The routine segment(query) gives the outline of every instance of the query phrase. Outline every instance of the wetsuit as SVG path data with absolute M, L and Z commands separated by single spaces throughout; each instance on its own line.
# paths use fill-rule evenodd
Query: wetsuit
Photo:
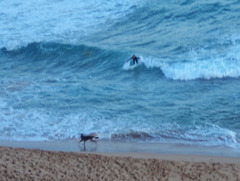
M 135 62 L 138 63 L 138 59 L 135 55 L 135 57 L 131 59 L 133 59 L 133 64 L 135 64 Z

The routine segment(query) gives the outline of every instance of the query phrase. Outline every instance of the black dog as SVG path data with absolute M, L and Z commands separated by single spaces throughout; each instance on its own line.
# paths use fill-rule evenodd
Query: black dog
M 79 143 L 83 141 L 84 143 L 84 152 L 85 150 L 85 142 L 89 140 L 92 142 L 95 142 L 96 144 L 96 139 L 100 138 L 98 137 L 97 137 L 95 133 L 91 133 L 93 134 L 86 135 L 82 134 L 80 135 L 80 139 Z

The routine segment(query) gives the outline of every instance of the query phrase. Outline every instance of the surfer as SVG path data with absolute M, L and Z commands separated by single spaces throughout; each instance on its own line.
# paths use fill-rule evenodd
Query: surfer
M 136 62 L 138 65 L 138 59 L 139 61 L 140 57 L 136 57 L 134 54 L 132 57 L 127 60 L 127 62 L 131 60 L 133 61 L 133 66 Z
M 136 57 L 134 54 L 131 59 L 133 60 L 133 65 L 136 63 L 138 63 L 138 61 L 140 58 L 141 57 Z

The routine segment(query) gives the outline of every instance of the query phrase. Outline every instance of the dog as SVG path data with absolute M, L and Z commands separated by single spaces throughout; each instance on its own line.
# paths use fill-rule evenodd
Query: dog
M 83 141 L 84 143 L 84 152 L 85 150 L 85 142 L 89 140 L 92 142 L 96 143 L 96 139 L 100 138 L 98 137 L 97 136 L 95 133 L 93 133 L 86 135 L 82 134 L 80 135 L 80 139 L 79 143 Z

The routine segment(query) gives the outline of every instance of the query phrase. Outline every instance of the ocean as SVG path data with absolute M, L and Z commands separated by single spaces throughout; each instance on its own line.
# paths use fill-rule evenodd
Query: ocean
M 131 142 L 166 143 L 184 145 L 197 145 L 209 147 L 225 147 L 239 151 L 240 145 L 240 15 L 240 2 L 236 0 L 171 0 L 167 1 L 159 0 L 126 0 L 122 1 L 108 0 L 69 1 L 65 0 L 38 0 L 32 1 L 0 0 L 0 140 L 44 141 L 57 140 L 61 141 L 78 139 L 81 133 L 90 133 L 95 132 L 102 139 Z M 141 58 L 136 66 L 130 66 L 128 59 L 134 54 Z

